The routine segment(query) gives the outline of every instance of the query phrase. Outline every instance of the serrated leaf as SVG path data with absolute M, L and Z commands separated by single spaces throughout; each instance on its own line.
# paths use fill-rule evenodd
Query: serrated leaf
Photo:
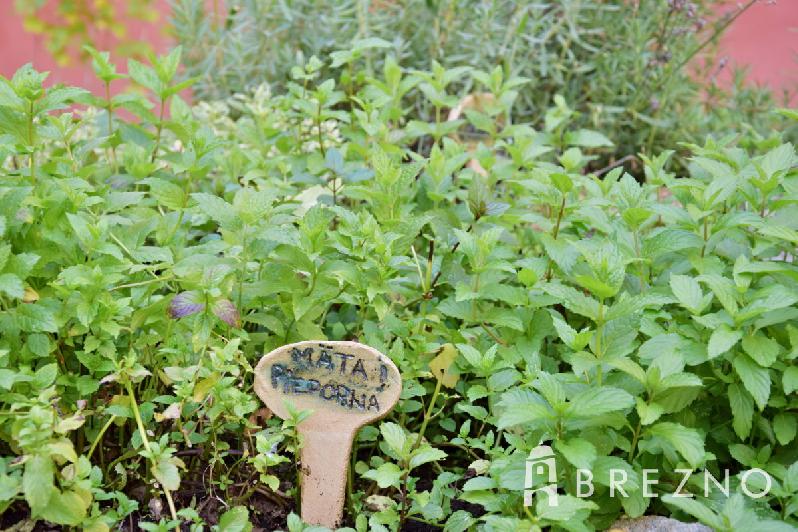
M 535 509 L 536 515 L 543 519 L 553 521 L 566 522 L 576 517 L 579 512 L 583 512 L 586 517 L 590 511 L 599 508 L 594 502 L 585 499 L 572 496 L 559 494 L 558 498 L 558 504 L 554 505 L 544 498 L 539 498 Z
M 32 382 L 37 388 L 46 388 L 53 384 L 58 374 L 58 365 L 54 362 L 42 367 L 35 372 Z
M 587 148 L 608 147 L 612 147 L 613 145 L 612 141 L 600 132 L 594 130 L 584 129 L 580 129 L 575 131 L 566 133 L 565 138 L 565 144 L 573 146 L 578 146 Z
M 729 351 L 742 337 L 742 332 L 738 330 L 733 330 L 727 325 L 723 324 L 712 332 L 708 344 L 707 353 L 709 358 L 712 359 Z
M 641 425 L 645 426 L 650 425 L 657 421 L 663 414 L 664 410 L 662 406 L 655 402 L 647 403 L 638 397 L 636 400 L 636 408 L 640 421 Z
M 689 428 L 679 424 L 670 422 L 660 422 L 647 429 L 648 433 L 663 439 L 673 446 L 676 450 L 694 468 L 701 464 L 704 458 L 704 440 L 697 430 Z
M 565 440 L 558 440 L 555 444 L 555 448 L 573 465 L 578 468 L 586 469 L 590 469 L 597 456 L 597 452 L 595 446 L 586 440 L 578 437 Z
M 219 519 L 219 530 L 226 532 L 248 532 L 252 530 L 252 525 L 249 521 L 249 510 L 244 506 L 236 506 L 225 512 Z
M 426 463 L 438 461 L 446 458 L 447 454 L 443 451 L 432 447 L 428 445 L 423 445 L 414 451 L 411 457 L 409 465 L 411 470 Z
M 537 236 L 545 250 L 547 256 L 566 274 L 570 274 L 579 257 L 579 251 L 571 244 L 563 238 L 555 239 L 547 233 L 541 233 Z
M 220 197 L 211 194 L 203 193 L 194 193 L 191 196 L 197 203 L 200 210 L 206 215 L 218 223 L 221 228 L 226 229 L 236 229 L 241 225 L 237 215 L 233 206 Z
M 76 526 L 80 524 L 86 516 L 91 499 L 83 496 L 72 490 L 66 490 L 62 492 L 55 490 L 46 507 L 44 507 L 40 513 L 41 517 L 50 522 L 70 526 Z
M 164 456 L 157 461 L 153 470 L 153 476 L 166 488 L 173 491 L 178 489 L 180 485 L 180 478 L 178 466 L 173 458 Z
M 697 519 L 704 524 L 716 530 L 722 529 L 724 523 L 718 516 L 703 504 L 693 498 L 681 497 L 677 497 L 671 494 L 667 494 L 661 498 L 666 504 L 677 507 Z
M 128 71 L 131 78 L 143 87 L 147 88 L 156 94 L 159 94 L 162 86 L 157 74 L 154 69 L 135 60 L 131 59 L 128 62 Z
M 52 461 L 49 456 L 42 454 L 34 454 L 27 459 L 22 479 L 22 487 L 25 498 L 34 515 L 39 514 L 48 504 L 50 499 L 57 490 L 54 485 L 54 469 Z
M 391 462 L 387 462 L 379 466 L 376 470 L 372 469 L 363 474 L 363 477 L 376 481 L 379 487 L 384 489 L 390 487 L 398 487 L 402 477 L 402 470 L 395 464 Z
M 697 280 L 692 277 L 684 275 L 671 274 L 670 279 L 670 286 L 674 294 L 682 306 L 694 314 L 700 314 L 709 303 L 706 299 Z
M 796 433 L 798 430 L 798 417 L 794 414 L 781 412 L 775 416 L 773 422 L 773 428 L 776 438 L 780 444 L 786 446 L 796 437 Z
M 185 195 L 182 189 L 173 183 L 159 178 L 148 178 L 141 181 L 148 185 L 150 194 L 159 204 L 174 210 L 179 210 L 185 207 L 186 201 Z
M 547 284 L 542 288 L 546 293 L 555 298 L 564 306 L 571 311 L 594 320 L 598 319 L 599 303 L 594 299 L 573 288 L 559 284 Z
M 214 302 L 212 309 L 213 314 L 230 326 L 233 327 L 240 327 L 240 315 L 238 310 L 230 300 L 222 298 Z
M 758 331 L 753 334 L 743 337 L 742 342 L 743 350 L 754 360 L 760 365 L 764 367 L 770 367 L 777 360 L 780 349 L 779 343 L 776 340 L 766 337 L 762 332 Z
M 511 426 L 527 424 L 535 424 L 550 418 L 553 413 L 550 407 L 543 398 L 536 393 L 526 390 L 512 390 L 503 395 L 499 403 L 502 409 L 497 422 L 498 428 L 506 428 Z
M 782 377 L 782 381 L 784 392 L 787 395 L 791 394 L 797 390 L 798 390 L 798 367 L 794 366 L 789 366 L 785 371 Z
M 565 413 L 565 417 L 588 417 L 599 416 L 607 413 L 631 408 L 635 403 L 634 399 L 627 391 L 617 388 L 605 386 L 598 388 L 590 388 L 578 394 L 572 398 Z
M 387 445 L 400 457 L 404 457 L 405 448 L 407 441 L 406 435 L 403 429 L 395 423 L 389 422 L 383 422 L 380 427 L 380 431 Z
M 698 249 L 702 246 L 703 241 L 699 236 L 692 232 L 680 229 L 666 228 L 645 239 L 641 251 L 643 256 L 654 260 L 662 255 L 687 249 Z
M 0 274 L 0 294 L 4 294 L 13 299 L 22 299 L 25 293 L 23 282 L 16 275 L 9 273 Z
M 770 396 L 771 379 L 768 370 L 758 365 L 745 354 L 740 354 L 733 360 L 733 366 L 744 385 L 755 401 L 760 411 L 764 409 Z
M 736 315 L 739 308 L 737 300 L 736 287 L 732 280 L 718 275 L 710 275 L 706 274 L 699 277 L 699 280 L 707 284 L 727 312 L 733 317 Z
M 754 403 L 752 398 L 748 392 L 738 383 L 729 384 L 728 392 L 730 408 L 733 418 L 733 427 L 735 432 L 739 438 L 744 440 L 749 436 L 752 426 L 754 410 Z
M 177 319 L 189 316 L 205 310 L 205 306 L 204 297 L 202 293 L 198 291 L 186 291 L 175 295 L 170 302 L 168 311 L 171 318 Z
M 25 304 L 17 306 L 14 312 L 14 316 L 18 327 L 25 332 L 46 332 L 57 333 L 58 329 L 54 315 L 50 309 L 38 303 L 32 304 Z

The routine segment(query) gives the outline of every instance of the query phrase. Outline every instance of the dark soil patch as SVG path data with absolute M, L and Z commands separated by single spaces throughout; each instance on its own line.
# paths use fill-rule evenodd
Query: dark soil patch
M 403 526 L 401 530 L 403 532 L 439 532 L 442 528 L 430 525 L 426 523 L 414 520 L 413 521 L 412 517 L 407 519 Z
M 454 499 L 451 503 L 452 512 L 455 512 L 459 510 L 463 510 L 469 513 L 475 517 L 479 517 L 485 514 L 486 512 L 483 506 L 478 504 L 466 502 L 459 499 Z

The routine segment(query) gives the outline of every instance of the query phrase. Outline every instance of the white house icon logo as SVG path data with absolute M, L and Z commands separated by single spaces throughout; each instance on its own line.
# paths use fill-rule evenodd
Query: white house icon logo
M 526 465 L 524 499 L 524 506 L 533 506 L 533 495 L 536 493 L 545 493 L 547 498 L 547 504 L 551 507 L 558 507 L 557 478 L 556 467 L 554 453 L 550 446 L 544 445 L 539 445 L 531 451 L 526 461 Z M 542 486 L 535 488 L 534 487 L 542 482 L 546 483 Z

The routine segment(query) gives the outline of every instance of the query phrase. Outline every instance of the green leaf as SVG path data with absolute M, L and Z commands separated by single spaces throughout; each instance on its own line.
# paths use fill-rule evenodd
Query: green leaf
M 14 274 L 8 273 L 0 275 L 0 293 L 4 293 L 9 297 L 15 299 L 21 299 L 24 295 L 24 286 L 22 280 Z
M 358 50 L 362 50 L 376 48 L 391 48 L 392 44 L 388 41 L 377 37 L 368 37 L 354 40 L 351 45 L 352 49 Z
M 180 210 L 185 206 L 186 202 L 185 194 L 181 188 L 171 182 L 158 178 L 148 178 L 141 181 L 149 186 L 151 196 L 154 197 L 159 204 L 174 210 Z
M 709 341 L 707 351 L 709 359 L 712 359 L 729 351 L 742 337 L 742 333 L 738 330 L 733 330 L 727 325 L 723 324 L 712 332 Z
M 512 390 L 503 395 L 499 405 L 502 409 L 497 422 L 497 426 L 502 429 L 507 427 L 532 423 L 537 423 L 551 418 L 553 414 L 551 408 L 542 397 L 533 392 L 525 390 Z
M 685 275 L 670 274 L 670 286 L 674 295 L 682 306 L 694 314 L 700 315 L 704 308 L 708 305 L 710 301 L 703 293 L 699 284 L 695 278 Z
M 53 384 L 58 374 L 58 368 L 57 363 L 53 362 L 53 363 L 43 366 L 35 372 L 32 383 L 38 388 L 45 388 Z
M 595 321 L 598 317 L 599 309 L 599 303 L 594 299 L 584 295 L 583 293 L 573 288 L 559 284 L 547 284 L 542 288 L 546 293 L 555 298 L 564 306 L 569 310 Z
M 247 507 L 243 506 L 236 506 L 225 512 L 219 519 L 219 523 L 218 524 L 220 532 L 248 532 L 252 530 L 252 526 L 249 520 L 249 515 Z
M 22 485 L 24 496 L 34 515 L 39 514 L 48 504 L 51 498 L 57 491 L 54 485 L 54 470 L 53 463 L 48 455 L 40 454 L 33 454 L 26 461 L 22 481 Z
M 128 71 L 130 76 L 135 82 L 151 91 L 157 95 L 159 95 L 163 86 L 157 74 L 154 69 L 139 62 L 131 58 L 128 62 Z
M 636 407 L 638 415 L 640 418 L 641 425 L 645 426 L 650 425 L 658 420 L 664 414 L 664 408 L 656 402 L 647 403 L 637 396 L 636 401 Z
M 648 433 L 666 441 L 676 449 L 693 468 L 697 467 L 703 462 L 705 453 L 704 448 L 704 439 L 697 430 L 685 427 L 679 424 L 670 422 L 660 422 L 647 429 Z
M 384 489 L 390 487 L 399 487 L 400 482 L 403 474 L 402 470 L 395 464 L 391 462 L 387 462 L 379 466 L 376 470 L 372 469 L 363 474 L 363 477 L 376 481 L 379 487 Z
M 447 520 L 444 528 L 444 532 L 465 532 L 478 521 L 472 516 L 472 514 L 464 510 L 456 510 Z
M 63 525 L 76 526 L 80 524 L 86 516 L 90 500 L 71 490 L 60 492 L 54 490 L 52 496 L 48 502 L 47 506 L 40 512 L 41 517 L 50 522 Z
M 496 482 L 493 478 L 480 476 L 469 479 L 464 485 L 462 489 L 464 491 L 474 491 L 487 490 L 496 488 Z
M 56 333 L 58 330 L 54 315 L 50 309 L 39 304 L 24 304 L 16 307 L 14 314 L 17 325 L 19 329 L 25 332 L 47 332 Z
M 734 368 L 744 385 L 755 401 L 760 411 L 764 410 L 770 395 L 770 390 L 771 382 L 770 375 L 767 369 L 763 368 L 750 359 L 747 355 L 739 354 L 733 361 Z
M 629 296 L 624 293 L 618 297 L 606 313 L 605 317 L 605 321 L 613 320 L 633 315 L 647 308 L 656 307 L 661 307 L 674 302 L 673 298 L 667 295 L 650 292 L 645 294 Z
M 447 456 L 445 452 L 439 449 L 434 448 L 428 445 L 423 445 L 414 451 L 410 460 L 410 470 L 414 469 L 426 463 L 437 461 L 441 460 Z
M 593 444 L 581 438 L 577 437 L 566 440 L 558 440 L 555 444 L 556 449 L 572 464 L 577 468 L 590 469 L 597 456 L 597 451 Z
M 612 141 L 600 132 L 587 129 L 580 129 L 575 131 L 566 133 L 565 138 L 565 145 L 578 146 L 587 148 L 608 147 L 612 147 L 613 145 Z
M 50 342 L 47 335 L 40 333 L 33 333 L 28 335 L 26 342 L 26 345 L 31 352 L 35 355 L 42 358 L 48 356 L 50 351 Z
M 555 239 L 547 233 L 539 233 L 537 236 L 544 248 L 547 256 L 566 274 L 570 274 L 579 257 L 579 251 L 571 244 L 562 238 Z
M 732 280 L 718 275 L 712 275 L 706 274 L 699 277 L 699 280 L 707 284 L 727 312 L 733 317 L 737 314 L 738 308 L 736 286 Z
M 175 46 L 168 54 L 158 57 L 155 62 L 155 69 L 160 80 L 164 85 L 168 84 L 174 77 L 179 66 L 182 52 L 182 46 Z
M 21 478 L 18 476 L 12 476 L 4 473 L 0 473 L 0 503 L 4 503 L 11 501 L 20 493 L 22 486 Z
M 720 530 L 724 529 L 724 523 L 716 514 L 700 502 L 693 498 L 677 497 L 671 494 L 667 494 L 662 497 L 663 502 L 669 505 L 674 506 L 691 515 L 704 524 L 716 530 Z
M 153 476 L 166 488 L 173 491 L 178 489 L 180 485 L 180 477 L 178 467 L 173 458 L 166 456 L 162 456 L 157 461 L 155 468 L 153 468 Z
M 745 336 L 742 340 L 742 346 L 744 351 L 755 361 L 761 366 L 766 367 L 770 367 L 777 360 L 780 349 L 779 343 L 776 340 L 766 337 L 762 332 L 758 331 L 755 334 Z
M 782 380 L 784 392 L 787 395 L 791 394 L 797 390 L 798 390 L 798 367 L 794 366 L 789 366 L 785 371 L 782 377 Z
M 218 223 L 224 229 L 235 229 L 242 226 L 233 206 L 220 197 L 214 195 L 203 193 L 195 193 L 190 196 L 198 203 L 199 209 L 205 214 Z
M 754 401 L 748 392 L 739 383 L 734 383 L 728 386 L 728 392 L 730 408 L 733 418 L 733 428 L 738 437 L 743 440 L 749 436 L 752 426 L 754 410 Z
M 65 108 L 67 102 L 78 102 L 82 101 L 86 104 L 86 97 L 90 95 L 90 92 L 80 88 L 75 87 L 55 86 L 48 90 L 44 97 L 34 104 L 34 113 L 38 114 L 43 112 L 56 110 Z
M 404 457 L 405 450 L 407 439 L 405 432 L 399 425 L 391 422 L 383 422 L 380 427 L 380 431 L 387 445 L 400 457 Z
M 607 413 L 631 408 L 635 403 L 634 398 L 627 392 L 618 388 L 604 386 L 599 388 L 590 388 L 578 394 L 572 398 L 568 407 L 565 413 L 565 417 L 588 417 L 599 416 Z
M 690 249 L 698 249 L 703 245 L 703 241 L 699 236 L 692 232 L 681 229 L 667 228 L 661 230 L 652 236 L 648 237 L 643 244 L 641 252 L 644 257 L 649 258 L 653 260 L 665 254 Z
M 796 415 L 788 413 L 779 413 L 774 418 L 773 423 L 773 427 L 776 437 L 780 444 L 786 446 L 796 437 L 796 433 L 798 429 L 798 418 Z
M 558 505 L 551 505 L 545 498 L 539 498 L 537 502 L 535 510 L 536 514 L 539 518 L 551 521 L 566 522 L 576 517 L 581 512 L 586 517 L 590 511 L 599 508 L 594 502 L 585 499 L 567 495 L 560 494 L 558 497 Z

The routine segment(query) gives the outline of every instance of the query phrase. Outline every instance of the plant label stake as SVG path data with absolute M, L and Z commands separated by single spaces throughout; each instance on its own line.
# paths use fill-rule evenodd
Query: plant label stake
M 359 343 L 344 341 L 305 341 L 280 347 L 265 355 L 255 369 L 255 391 L 268 408 L 283 420 L 289 417 L 288 403 L 296 410 L 312 410 L 312 414 L 299 424 L 297 428 L 302 437 L 301 460 L 301 517 L 306 522 L 331 528 L 337 527 L 342 518 L 352 443 L 357 431 L 361 426 L 385 416 L 397 402 L 402 386 L 400 373 L 393 362 L 375 349 Z

